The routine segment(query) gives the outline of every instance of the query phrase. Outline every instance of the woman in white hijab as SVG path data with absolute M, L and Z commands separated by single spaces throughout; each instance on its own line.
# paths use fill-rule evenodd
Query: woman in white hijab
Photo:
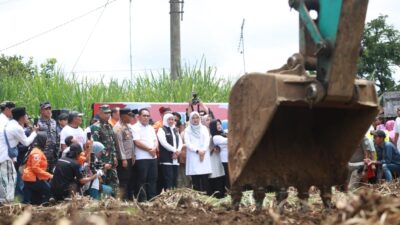
M 208 128 L 200 124 L 200 116 L 198 112 L 191 112 L 189 119 L 190 124 L 185 130 L 184 138 L 187 149 L 186 162 L 186 175 L 191 176 L 192 178 L 193 188 L 198 191 L 202 191 L 204 192 L 208 190 L 208 175 L 212 173 L 211 167 L 210 154 L 209 150 L 210 138 Z
M 158 130 L 157 134 L 160 145 L 159 144 L 160 152 L 160 156 L 159 161 L 161 165 L 162 176 L 163 186 L 164 189 L 172 189 L 177 187 L 177 179 L 179 163 L 178 162 L 178 157 L 181 151 L 183 142 L 179 133 L 175 127 L 175 118 L 173 114 L 168 113 L 163 116 L 163 126 Z

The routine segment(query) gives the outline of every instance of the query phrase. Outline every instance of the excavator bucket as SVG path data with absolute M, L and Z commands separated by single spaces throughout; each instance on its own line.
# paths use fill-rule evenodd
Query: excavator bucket
M 354 95 L 352 101 L 346 103 L 323 101 L 312 103 L 310 99 L 318 99 L 324 96 L 324 90 L 316 78 L 308 76 L 287 75 L 270 73 L 251 73 L 240 78 L 232 89 L 229 101 L 229 169 L 232 188 L 250 184 L 254 187 L 261 187 L 267 190 L 282 190 L 292 186 L 297 188 L 299 192 L 307 192 L 311 186 L 317 186 L 322 190 L 335 185 L 343 185 L 346 179 L 348 162 L 374 118 L 378 112 L 378 103 L 373 82 L 362 80 L 356 80 L 354 84 Z
M 374 83 L 370 81 L 356 79 L 357 65 L 368 2 L 367 0 L 289 0 L 289 6 L 299 11 L 300 25 L 300 52 L 293 55 L 281 68 L 264 73 L 253 73 L 245 75 L 238 80 L 231 91 L 229 103 L 229 169 L 233 204 L 236 208 L 240 200 L 241 192 L 236 191 L 243 185 L 252 185 L 254 189 L 254 197 L 259 209 L 266 191 L 276 191 L 278 203 L 287 197 L 286 188 L 296 186 L 301 200 L 307 199 L 310 186 L 319 187 L 324 205 L 330 207 L 330 191 L 332 186 L 345 184 L 347 173 L 347 164 L 378 112 L 378 103 Z M 319 12 L 316 19 L 309 15 L 310 9 Z M 316 76 L 309 75 L 306 70 L 316 71 Z

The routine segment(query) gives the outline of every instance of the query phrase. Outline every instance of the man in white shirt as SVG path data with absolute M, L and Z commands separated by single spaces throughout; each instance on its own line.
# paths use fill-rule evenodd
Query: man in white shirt
M 83 114 L 75 111 L 74 111 L 70 113 L 69 112 L 68 121 L 68 125 L 63 128 L 60 134 L 60 138 L 61 150 L 62 151 L 67 147 L 65 143 L 65 139 L 69 136 L 73 136 L 74 140 L 81 145 L 82 148 L 84 148 L 84 144 L 86 143 L 86 135 L 82 128 L 80 126 L 82 123 L 82 118 Z
M 27 123 L 28 117 L 27 117 L 25 108 L 14 108 L 12 111 L 12 115 L 13 119 L 7 123 L 4 127 L 4 129 L 0 129 L 0 177 L 1 181 L 0 190 L 0 203 L 9 202 L 14 201 L 15 185 L 17 174 L 13 162 L 17 158 L 10 158 L 8 152 L 8 148 L 14 148 L 20 143 L 26 146 L 30 145 L 34 140 L 37 135 L 38 128 L 35 126 L 30 136 L 26 138 L 23 128 L 23 124 Z
M 8 121 L 12 119 L 12 109 L 16 108 L 15 107 L 15 103 L 14 103 L 10 101 L 5 101 L 0 104 L 1 115 L 0 113 L 0 129 L 2 129 L 8 122 Z
M 154 129 L 149 123 L 150 117 L 150 113 L 148 109 L 144 108 L 139 110 L 139 114 L 138 121 L 132 128 L 133 138 L 135 145 L 135 153 L 136 159 L 134 168 L 135 172 L 135 176 L 137 180 L 136 195 L 139 201 L 144 201 L 152 199 L 156 195 L 157 187 L 157 179 L 158 173 L 157 160 L 157 156 L 156 152 L 158 148 L 158 142 L 156 134 Z

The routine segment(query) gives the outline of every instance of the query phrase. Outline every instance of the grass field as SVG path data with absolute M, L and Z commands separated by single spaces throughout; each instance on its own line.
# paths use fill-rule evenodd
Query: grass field
M 96 81 L 85 78 L 78 78 L 74 76 L 66 77 L 60 70 L 50 76 L 42 75 L 37 75 L 25 77 L 17 76 L 0 76 L 0 100 L 11 100 L 16 102 L 18 106 L 25 106 L 31 116 L 37 116 L 39 112 L 39 106 L 40 102 L 48 100 L 52 103 L 54 109 L 64 109 L 77 110 L 85 114 L 84 123 L 86 123 L 92 114 L 91 108 L 91 104 L 95 102 L 111 102 L 116 101 L 139 102 L 186 102 L 191 99 L 191 95 L 192 91 L 196 91 L 203 102 L 227 102 L 232 83 L 231 81 L 216 77 L 215 68 L 201 64 L 190 67 L 188 66 L 183 69 L 181 77 L 174 81 L 169 78 L 169 74 L 165 72 L 161 74 L 152 74 L 152 73 L 140 75 L 132 80 L 120 80 L 113 78 L 109 82 L 105 82 L 100 75 Z

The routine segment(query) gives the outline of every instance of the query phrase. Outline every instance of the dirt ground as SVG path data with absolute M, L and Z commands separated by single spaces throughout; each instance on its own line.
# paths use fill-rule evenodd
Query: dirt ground
M 300 210 L 295 193 L 291 193 L 285 206 L 285 210 L 280 214 L 274 205 L 274 194 L 268 194 L 264 203 L 264 209 L 260 212 L 256 212 L 250 192 L 246 192 L 242 201 L 242 208 L 238 211 L 231 210 L 229 197 L 221 200 L 202 195 L 191 190 L 183 189 L 163 193 L 158 197 L 149 203 L 124 202 L 113 199 L 107 199 L 97 202 L 86 198 L 76 199 L 51 206 L 33 206 L 18 204 L 0 206 L 0 225 L 14 224 L 19 225 L 33 224 L 46 225 L 50 224 L 67 225 L 93 224 L 97 225 L 154 224 L 194 225 L 201 224 L 220 224 L 224 225 L 237 224 L 348 224 L 400 224 L 400 182 L 385 184 L 374 187 L 363 188 L 353 193 L 346 193 L 334 192 L 333 201 L 335 209 L 324 209 L 317 192 L 311 194 L 309 201 L 310 209 L 306 212 Z

